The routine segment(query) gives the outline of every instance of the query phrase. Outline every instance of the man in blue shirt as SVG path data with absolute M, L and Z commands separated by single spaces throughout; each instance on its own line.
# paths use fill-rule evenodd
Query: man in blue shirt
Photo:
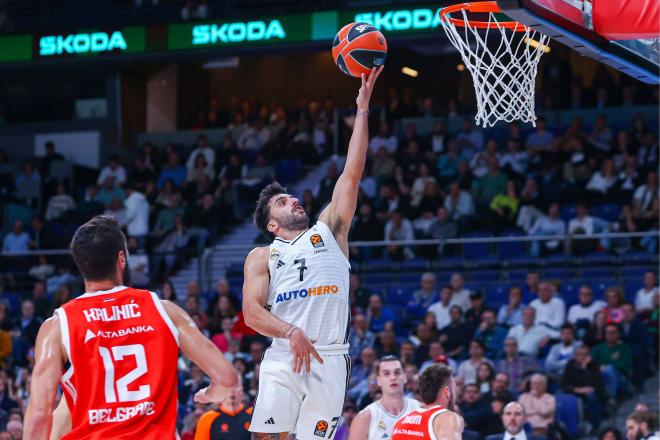
M 367 318 L 369 322 L 369 328 L 372 332 L 377 333 L 383 331 L 385 328 L 386 323 L 391 321 L 394 324 L 396 324 L 396 316 L 391 310 L 383 305 L 381 297 L 378 295 L 372 295 L 370 298 L 369 306 L 367 310 Z
M 23 230 L 23 224 L 21 220 L 15 220 L 12 231 L 6 235 L 3 241 L 3 252 L 21 252 L 28 251 L 31 241 L 29 234 Z

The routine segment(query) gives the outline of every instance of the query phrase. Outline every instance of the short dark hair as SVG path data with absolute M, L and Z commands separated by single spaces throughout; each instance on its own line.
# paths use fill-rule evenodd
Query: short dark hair
M 395 361 L 400 363 L 403 366 L 400 359 L 396 356 L 392 355 L 387 355 L 382 357 L 378 360 L 376 375 L 377 374 L 378 376 L 380 373 L 380 365 L 384 362 L 391 362 Z
M 574 328 L 572 324 L 568 323 L 564 323 L 566 324 L 561 325 L 560 330 L 572 330 L 570 331 L 574 332 Z
M 253 216 L 254 222 L 258 229 L 272 238 L 273 234 L 269 232 L 267 226 L 270 219 L 270 210 L 269 203 L 272 197 L 281 194 L 285 194 L 287 193 L 286 189 L 277 182 L 273 182 L 265 187 L 260 193 Z
M 110 216 L 100 215 L 93 218 L 78 228 L 73 236 L 70 247 L 74 261 L 85 280 L 92 281 L 102 281 L 113 277 L 115 273 L 115 267 L 119 251 L 126 250 L 126 239 L 116 219 Z
M 453 372 L 450 366 L 440 364 L 433 364 L 424 370 L 419 379 L 420 396 L 425 404 L 429 405 L 436 402 L 439 390 L 443 387 L 449 385 Z

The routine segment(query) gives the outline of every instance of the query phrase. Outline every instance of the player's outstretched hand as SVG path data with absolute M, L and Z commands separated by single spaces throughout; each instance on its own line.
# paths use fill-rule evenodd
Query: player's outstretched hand
M 311 357 L 314 356 L 322 364 L 323 360 L 318 353 L 311 342 L 300 328 L 296 328 L 289 338 L 292 355 L 294 360 L 293 365 L 293 370 L 296 374 L 302 372 L 303 363 L 307 372 L 311 372 Z
M 361 85 L 356 102 L 358 110 L 368 109 L 371 95 L 376 80 L 382 71 L 385 66 L 381 66 L 372 68 L 367 78 L 364 73 L 361 76 Z
M 230 396 L 233 391 L 233 388 L 224 387 L 217 384 L 211 384 L 211 385 L 200 390 L 194 395 L 194 402 L 206 404 L 211 403 L 219 403 L 223 401 Z

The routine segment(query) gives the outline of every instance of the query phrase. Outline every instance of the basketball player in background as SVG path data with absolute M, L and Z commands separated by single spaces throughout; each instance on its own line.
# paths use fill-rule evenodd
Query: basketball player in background
M 211 385 L 196 394 L 195 401 L 205 403 L 222 401 L 233 391 L 237 380 L 232 366 L 210 340 L 204 337 L 188 314 L 172 303 L 161 300 L 153 293 L 128 287 L 128 255 L 125 238 L 114 217 L 98 216 L 78 228 L 73 237 L 71 247 L 74 260 L 84 279 L 86 293 L 62 306 L 41 326 L 36 343 L 36 357 L 26 417 L 24 438 L 32 440 L 48 440 L 53 422 L 53 408 L 58 385 L 61 380 L 66 406 L 62 405 L 57 410 L 71 422 L 59 420 L 56 429 L 69 425 L 71 430 L 61 438 L 79 440 L 133 438 L 148 440 L 176 439 L 177 397 L 177 363 L 179 348 L 211 378 Z M 70 366 L 63 375 L 65 364 Z
M 397 421 L 393 430 L 392 440 L 416 440 L 423 439 L 446 440 L 461 440 L 464 427 L 463 418 L 454 411 L 455 405 L 455 385 L 451 368 L 444 365 L 434 364 L 427 368 L 420 377 L 419 383 L 421 396 L 425 406 L 412 411 Z
M 370 96 L 382 67 L 371 71 L 368 77 L 363 76 L 356 103 L 358 109 L 344 169 L 336 184 L 329 204 L 321 213 L 317 222 L 312 226 L 299 200 L 290 195 L 277 183 L 267 186 L 260 194 L 254 216 L 257 227 L 275 239 L 270 246 L 255 249 L 247 256 L 244 269 L 243 308 L 246 324 L 262 334 L 274 338 L 260 366 L 258 395 L 250 429 L 256 439 L 283 439 L 295 431 L 297 439 L 307 440 L 323 438 L 332 440 L 339 422 L 350 372 L 350 359 L 348 355 L 348 335 L 350 315 L 349 288 L 348 233 L 356 208 L 359 185 L 365 164 L 368 145 L 368 115 Z
M 349 440 L 379 440 L 391 438 L 394 425 L 399 418 L 413 410 L 420 407 L 420 403 L 416 400 L 404 397 L 404 390 L 406 382 L 406 376 L 400 361 L 396 356 L 385 356 L 379 360 L 376 379 L 382 392 L 382 397 L 362 410 L 354 419 L 350 429 Z

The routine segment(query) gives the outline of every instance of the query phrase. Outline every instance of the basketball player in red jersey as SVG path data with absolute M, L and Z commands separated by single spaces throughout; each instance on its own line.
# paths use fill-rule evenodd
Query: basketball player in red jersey
M 417 440 L 421 439 L 442 440 L 461 440 L 464 424 L 462 417 L 453 411 L 455 404 L 455 386 L 451 368 L 443 365 L 436 364 L 427 368 L 422 374 L 419 381 L 421 397 L 426 406 L 408 413 L 396 422 L 391 440 Z
M 231 393 L 237 381 L 233 368 L 218 349 L 202 334 L 187 313 L 168 301 L 161 301 L 154 293 L 123 286 L 129 284 L 126 241 L 115 219 L 107 216 L 97 216 L 79 228 L 72 239 L 71 248 L 74 260 L 84 278 L 86 293 L 62 306 L 41 326 L 36 343 L 36 357 L 26 418 L 24 438 L 32 440 L 49 440 L 53 421 L 53 408 L 58 384 L 61 380 L 72 429 L 62 439 L 91 440 L 110 439 L 173 440 L 178 438 L 176 431 L 177 403 L 177 361 L 179 348 L 211 378 L 211 385 L 197 393 L 194 400 L 204 403 L 221 401 Z

